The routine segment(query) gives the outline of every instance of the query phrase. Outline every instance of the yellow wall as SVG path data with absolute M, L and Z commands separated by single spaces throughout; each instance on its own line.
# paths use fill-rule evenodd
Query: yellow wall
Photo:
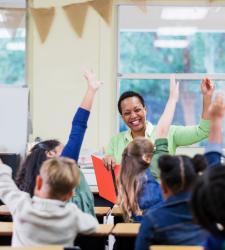
M 29 69 L 30 73 L 28 78 L 31 89 L 31 110 L 33 121 L 33 138 L 39 136 L 44 139 L 49 138 L 57 138 L 65 142 L 70 129 L 72 119 L 75 111 L 81 101 L 86 89 L 86 82 L 82 76 L 84 69 L 88 68 L 94 70 L 98 77 L 105 82 L 96 97 L 89 123 L 88 131 L 85 137 L 84 147 L 99 150 L 106 144 L 111 136 L 116 130 L 116 106 L 114 105 L 116 98 L 116 84 L 114 71 L 115 56 L 114 43 L 115 39 L 114 32 L 115 26 L 109 27 L 96 13 L 92 8 L 89 8 L 84 33 L 82 39 L 78 38 L 72 29 L 61 7 L 75 1 L 41 0 L 33 0 L 33 7 L 45 7 L 56 6 L 56 12 L 54 21 L 48 37 L 45 43 L 41 44 L 38 34 L 30 17 L 30 24 L 29 45 L 30 50 L 29 57 Z

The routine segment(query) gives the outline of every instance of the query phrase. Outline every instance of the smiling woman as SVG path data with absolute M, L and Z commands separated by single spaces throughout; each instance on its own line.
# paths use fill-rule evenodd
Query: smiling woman
M 135 92 L 131 91 L 127 91 L 122 94 L 118 102 L 118 109 L 123 119 L 127 126 L 131 129 L 133 138 L 137 137 L 138 136 L 143 136 L 145 135 L 146 121 L 146 110 L 144 100 L 141 95 Z
M 106 154 L 104 158 L 104 162 L 105 166 L 109 169 L 117 164 L 115 163 L 120 164 L 123 151 L 132 140 L 136 137 L 141 136 L 146 138 L 153 142 L 155 141 L 155 127 L 148 121 L 146 119 L 147 112 L 143 98 L 140 94 L 132 91 L 129 91 L 122 94 L 118 102 L 118 108 L 123 120 L 129 129 L 126 131 L 121 132 L 112 138 L 106 149 Z M 170 154 L 174 154 L 177 147 L 182 146 L 190 145 L 194 143 L 198 142 L 208 137 L 209 129 L 208 112 L 208 108 L 210 104 L 214 88 L 213 83 L 207 78 L 202 81 L 201 88 L 203 96 L 203 110 L 201 119 L 198 125 L 192 126 L 171 126 L 168 135 L 168 149 Z M 157 178 L 159 176 L 154 176 Z

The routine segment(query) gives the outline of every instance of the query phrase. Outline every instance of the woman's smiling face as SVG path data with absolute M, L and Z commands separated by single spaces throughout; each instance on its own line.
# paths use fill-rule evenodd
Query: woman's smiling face
M 127 126 L 131 129 L 132 132 L 144 132 L 146 127 L 146 108 L 143 106 L 138 97 L 134 96 L 133 97 L 129 97 L 125 99 L 121 102 L 121 105 L 122 117 Z

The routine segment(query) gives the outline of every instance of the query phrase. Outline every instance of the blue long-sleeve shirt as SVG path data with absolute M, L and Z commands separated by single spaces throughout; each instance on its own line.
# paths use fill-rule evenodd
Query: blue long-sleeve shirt
M 90 113 L 90 112 L 82 108 L 78 108 L 77 112 L 76 112 L 72 122 L 72 128 L 69 137 L 68 141 L 65 146 L 61 154 L 61 156 L 68 157 L 77 161 L 78 161 L 78 159 L 83 140 L 85 132 L 87 127 L 87 123 Z
M 223 156 L 222 151 L 223 145 L 221 144 L 212 143 L 208 145 L 206 150 L 205 155 L 209 167 L 213 167 L 221 163 L 221 159 Z M 225 250 L 225 239 L 214 235 L 212 235 L 208 237 L 208 238 L 205 245 L 205 250 Z
M 61 154 L 61 156 L 68 157 L 77 161 L 78 161 L 80 151 L 85 133 L 87 127 L 87 123 L 90 113 L 90 112 L 82 108 L 78 108 L 77 112 L 76 112 L 72 122 L 72 126 L 68 141 L 65 146 Z M 76 187 L 75 194 L 72 198 L 71 201 L 77 205 L 82 211 L 95 215 L 94 210 L 94 199 L 92 193 L 82 172 L 81 170 L 80 173 L 80 182 L 78 186 Z

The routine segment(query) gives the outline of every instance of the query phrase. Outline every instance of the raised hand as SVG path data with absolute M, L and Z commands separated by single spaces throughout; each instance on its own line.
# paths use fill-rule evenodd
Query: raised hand
M 170 92 L 168 100 L 164 110 L 160 118 L 156 127 L 155 137 L 156 139 L 161 138 L 167 138 L 170 126 L 173 119 L 174 114 L 176 106 L 176 104 L 179 98 L 179 82 L 176 82 L 175 77 L 176 76 L 172 75 L 170 81 Z
M 206 77 L 206 78 L 203 79 L 201 85 L 201 91 L 204 97 L 205 96 L 212 96 L 213 93 L 215 88 L 214 84 L 210 79 Z
M 86 72 L 85 70 L 84 76 L 88 83 L 88 87 L 85 95 L 81 103 L 80 107 L 89 111 L 90 111 L 94 100 L 94 95 L 95 97 L 96 92 L 99 88 L 102 83 L 101 81 L 96 80 L 96 77 L 95 72 L 94 74 L 92 70 L 87 70 Z
M 84 76 L 88 83 L 88 88 L 94 91 L 98 90 L 100 86 L 102 83 L 102 82 L 97 80 L 96 77 L 95 73 L 91 70 L 86 70 L 84 74 Z
M 176 80 L 175 75 L 171 75 L 170 82 L 170 91 L 169 98 L 172 99 L 177 102 L 179 98 L 179 82 L 176 82 Z
M 223 119 L 225 114 L 225 102 L 224 97 L 222 93 L 218 93 L 215 97 L 215 98 L 211 104 L 209 108 L 209 115 L 211 119 L 212 120 Z

